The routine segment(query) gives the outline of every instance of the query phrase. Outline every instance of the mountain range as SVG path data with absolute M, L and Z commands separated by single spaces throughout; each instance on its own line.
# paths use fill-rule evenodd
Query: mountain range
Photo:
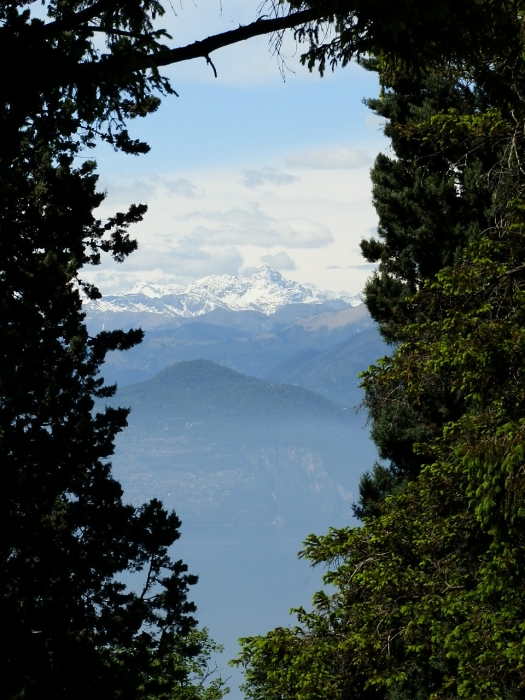
M 177 285 L 136 284 L 129 292 L 121 292 L 92 301 L 87 301 L 85 307 L 90 319 L 104 322 L 113 321 L 120 317 L 117 322 L 124 326 L 131 320 L 149 328 L 165 324 L 166 319 L 184 319 L 200 317 L 216 310 L 237 311 L 253 311 L 268 315 L 274 314 L 280 308 L 291 305 L 326 305 L 332 309 L 361 304 L 361 296 L 342 298 L 321 292 L 312 286 L 305 286 L 284 278 L 280 273 L 267 264 L 250 277 L 240 278 L 228 275 L 213 275 L 202 278 L 187 286 Z
M 294 556 L 308 532 L 325 533 L 328 527 L 353 524 L 351 503 L 356 500 L 360 474 L 371 467 L 377 455 L 366 428 L 366 416 L 352 409 L 363 400 L 357 374 L 388 352 L 360 298 L 337 298 L 283 279 L 267 266 L 248 279 L 211 276 L 186 287 L 144 285 L 85 305 L 89 332 L 141 326 L 145 331 L 144 342 L 129 351 L 109 354 L 103 370 L 106 380 L 118 382 L 117 395 L 106 403 L 131 407 L 128 428 L 117 437 L 112 470 L 125 489 L 125 499 L 137 505 L 155 496 L 182 518 L 182 536 L 175 547 L 177 553 L 201 579 L 192 594 L 198 606 L 198 618 L 225 647 L 225 660 L 237 654 L 237 637 L 264 632 L 270 626 L 288 625 L 287 610 L 294 604 L 308 605 L 309 595 L 318 587 L 317 574 Z M 241 700 L 242 694 L 234 689 L 241 673 L 224 669 L 226 677 L 232 673 L 233 700 Z
M 109 354 L 102 372 L 108 382 L 117 381 L 118 392 L 111 404 L 130 406 L 130 427 L 118 438 L 114 464 L 117 476 L 136 503 L 158 495 L 176 508 L 184 520 L 207 523 L 297 521 L 304 515 L 344 521 L 351 516 L 351 501 L 355 499 L 359 475 L 372 465 L 375 455 L 361 413 L 357 418 L 354 409 L 363 399 L 357 375 L 388 350 L 380 338 L 364 304 L 337 299 L 285 279 L 267 265 L 249 279 L 210 276 L 187 287 L 143 285 L 134 290 L 86 304 L 87 320 L 92 330 L 148 320 L 144 342 L 129 351 Z
M 125 489 L 125 499 L 137 506 L 154 497 L 176 511 L 182 522 L 181 536 L 172 554 L 183 560 L 200 579 L 191 595 L 198 608 L 198 619 L 225 648 L 224 658 L 213 657 L 232 687 L 231 700 L 242 700 L 240 671 L 225 668 L 226 660 L 238 654 L 237 638 L 289 624 L 288 609 L 299 604 L 307 607 L 310 594 L 319 587 L 318 573 L 294 557 L 308 533 L 325 533 L 328 528 L 357 524 L 352 516 L 361 474 L 372 466 L 377 455 L 369 436 L 364 412 L 353 411 L 363 398 L 357 374 L 389 352 L 359 296 L 341 298 L 289 281 L 267 266 L 248 279 L 213 275 L 187 286 L 147 284 L 85 304 L 86 320 L 90 334 L 104 329 L 141 327 L 146 331 L 143 343 L 126 352 L 110 353 L 102 370 L 107 381 L 118 383 L 117 395 L 104 403 L 131 407 L 127 429 L 117 436 L 113 461 L 113 473 Z
M 362 400 L 356 374 L 387 352 L 364 305 L 357 296 L 351 300 L 338 299 L 286 280 L 267 265 L 250 278 L 241 280 L 227 276 L 212 276 L 199 280 L 189 287 L 142 285 L 129 292 L 111 296 L 86 304 L 88 326 L 92 332 L 110 328 L 142 326 L 146 331 L 144 342 L 129 352 L 109 353 L 104 369 L 106 379 L 121 386 L 149 379 L 170 365 L 179 362 L 201 359 L 208 360 L 250 376 L 275 382 L 293 384 L 316 392 L 336 402 L 352 407 Z M 188 303 L 183 313 L 173 299 L 187 299 L 191 291 L 194 315 L 188 315 Z M 258 298 L 258 308 L 254 308 L 254 298 Z

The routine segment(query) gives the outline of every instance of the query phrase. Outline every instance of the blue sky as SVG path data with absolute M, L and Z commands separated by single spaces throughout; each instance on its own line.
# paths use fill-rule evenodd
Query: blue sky
M 362 98 L 378 94 L 377 78 L 354 64 L 320 78 L 299 64 L 299 53 L 290 35 L 282 48 L 289 69 L 283 82 L 277 59 L 268 47 L 268 37 L 262 37 L 216 52 L 212 57 L 218 72 L 217 80 L 203 59 L 165 69 L 180 97 L 166 97 L 157 114 L 130 124 L 131 135 L 143 138 L 153 147 L 147 156 L 133 157 L 115 153 L 105 146 L 96 150 L 102 186 L 109 192 L 102 213 L 107 214 L 134 201 L 146 202 L 150 208 L 145 221 L 132 231 L 139 241 L 139 250 L 120 266 L 107 261 L 86 274 L 105 293 L 127 289 L 141 281 L 188 283 L 207 274 L 247 274 L 265 262 L 275 265 L 288 278 L 315 285 L 322 289 L 353 294 L 360 291 L 370 270 L 359 255 L 359 240 L 373 232 L 377 220 L 371 203 L 369 171 L 375 155 L 389 146 L 381 133 L 381 123 L 362 103 Z M 182 45 L 248 22 L 256 17 L 259 3 L 251 0 L 222 0 L 222 13 L 220 0 L 197 0 L 180 5 L 174 1 L 160 21 L 173 35 L 170 45 Z

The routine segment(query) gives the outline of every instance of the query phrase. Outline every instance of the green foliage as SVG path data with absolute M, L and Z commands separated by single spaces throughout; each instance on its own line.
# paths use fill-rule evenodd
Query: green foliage
M 330 566 L 324 578 L 334 592 L 321 592 L 315 595 L 313 612 L 297 611 L 300 626 L 290 630 L 274 630 L 264 637 L 242 640 L 243 650 L 237 662 L 245 664 L 248 698 L 291 697 L 312 698 L 323 697 L 323 688 L 330 687 L 331 697 L 390 698 L 512 697 L 523 681 L 523 650 L 522 633 L 525 597 L 519 572 L 522 562 L 522 539 L 498 542 L 482 528 L 468 508 L 455 475 L 442 466 L 428 469 L 399 495 L 386 500 L 381 515 L 357 529 L 332 531 L 325 537 L 308 537 L 304 553 L 313 563 Z
M 246 640 L 240 661 L 247 669 L 247 694 L 254 698 L 516 698 L 524 690 L 523 431 L 524 302 L 523 293 L 523 64 L 522 2 L 486 0 L 415 2 L 291 0 L 291 9 L 312 8 L 317 19 L 297 33 L 310 46 L 304 59 L 312 69 L 375 56 L 384 92 L 371 106 L 386 119 L 396 158 L 379 158 L 374 169 L 374 198 L 380 217 L 379 239 L 364 242 L 364 255 L 381 266 L 367 289 L 367 304 L 396 352 L 363 376 L 380 455 L 392 463 L 363 479 L 361 509 L 364 527 L 307 539 L 304 557 L 330 567 L 325 580 L 332 588 L 315 595 L 313 611 L 298 610 L 298 627 Z M 83 322 L 79 289 L 94 298 L 99 292 L 78 279 L 82 264 L 98 263 L 103 252 L 121 261 L 134 247 L 126 231 L 146 210 L 137 205 L 103 223 L 93 215 L 101 200 L 92 163 L 75 168 L 74 157 L 98 137 L 129 153 L 146 152 L 147 145 L 131 139 L 124 121 L 153 111 L 170 87 L 155 68 L 172 57 L 152 23 L 163 7 L 152 1 L 49 2 L 49 23 L 31 17 L 28 2 L 0 2 L 0 55 L 5 66 L 0 107 L 0 304 L 3 364 L 0 370 L 0 446 L 5 483 L 2 494 L 3 618 L 7 641 L 3 695 L 10 698 L 220 697 L 220 682 L 203 691 L 199 685 L 210 648 L 205 632 L 197 633 L 186 591 L 195 580 L 167 551 L 178 537 L 179 520 L 156 500 L 137 510 L 123 504 L 120 486 L 112 479 L 109 462 L 115 435 L 125 424 L 126 412 L 117 408 L 94 414 L 94 399 L 112 396 L 98 374 L 107 350 L 131 348 L 141 333 L 103 333 L 89 338 Z M 118 579 L 123 571 L 144 572 L 143 592 L 131 593 Z M 325 38 L 326 20 L 334 26 L 333 38 Z M 94 38 L 102 33 L 104 48 Z
M 0 56 L 5 65 L 11 66 L 2 79 L 2 100 L 7 109 L 2 116 L 3 134 L 6 127 L 14 132 L 26 129 L 30 121 L 32 129 L 46 142 L 57 148 L 72 147 L 72 143 L 92 145 L 97 135 L 125 152 L 140 153 L 148 150 L 147 145 L 131 139 L 123 119 L 146 115 L 158 108 L 158 93 L 172 92 L 169 83 L 160 75 L 151 58 L 167 50 L 162 41 L 168 34 L 153 29 L 153 20 L 164 13 L 162 5 L 154 0 L 80 2 L 76 0 L 53 0 L 46 5 L 49 22 L 32 16 L 30 11 L 31 1 L 4 0 L 0 5 Z M 13 141 L 3 138 L 2 151 L 16 155 L 18 139 Z
M 400 0 L 394 3 L 383 0 L 279 0 L 279 4 L 284 4 L 294 10 L 310 9 L 317 18 L 296 32 L 298 39 L 309 46 L 301 59 L 312 71 L 315 66 L 323 74 L 327 67 L 346 66 L 351 60 L 371 56 L 379 57 L 383 73 L 394 81 L 400 68 L 407 65 L 426 71 L 429 67 L 440 70 L 446 69 L 450 64 L 463 66 L 477 84 L 515 98 L 520 94 L 514 90 L 523 74 L 521 22 L 522 18 L 521 0 L 502 3 L 497 0 L 438 0 L 432 3 L 424 4 L 410 0 Z
M 430 316 L 433 312 L 421 302 L 413 303 L 413 295 L 429 280 L 436 279 L 439 270 L 454 264 L 466 243 L 491 226 L 500 194 L 494 187 L 496 169 L 505 147 L 503 141 L 476 132 L 470 133 L 469 146 L 465 152 L 465 134 L 448 138 L 446 146 L 427 137 L 441 116 L 486 114 L 487 96 L 476 84 L 465 82 L 459 71 L 451 67 L 440 71 L 401 67 L 393 80 L 380 73 L 383 85 L 380 99 L 368 100 L 368 105 L 380 116 L 386 119 L 385 134 L 391 139 L 395 158 L 380 153 L 372 170 L 373 197 L 379 221 L 377 238 L 361 241 L 362 253 L 368 261 L 378 263 L 377 269 L 365 286 L 366 303 L 384 338 L 393 345 L 403 340 L 405 326 Z M 366 400 L 372 425 L 372 434 L 381 458 L 389 461 L 388 474 L 393 487 L 418 474 L 424 459 L 413 450 L 413 444 L 430 439 L 459 409 L 444 386 L 419 395 L 417 405 L 407 398 L 403 385 L 391 383 L 388 401 L 380 399 L 375 382 L 366 382 Z M 370 473 L 363 478 L 356 514 L 361 517 L 374 513 L 374 501 L 380 493 L 385 495 L 385 484 L 374 484 L 375 476 Z M 381 71 L 381 61 L 367 61 L 368 68 Z M 379 480 L 387 475 L 377 473 Z
M 487 96 L 474 84 L 465 83 L 462 76 L 456 70 L 424 71 L 405 68 L 396 73 L 395 81 L 389 82 L 381 72 L 382 92 L 380 99 L 367 100 L 367 105 L 386 121 L 384 132 L 391 139 L 394 158 L 380 153 L 371 172 L 373 187 L 373 200 L 378 216 L 378 237 L 363 241 L 361 246 L 364 257 L 370 262 L 378 263 L 378 269 L 365 286 L 366 303 L 387 342 L 395 343 L 401 339 L 400 331 L 407 322 L 414 319 L 415 308 L 408 300 L 427 279 L 434 278 L 439 270 L 452 264 L 461 247 L 490 225 L 494 207 L 493 190 L 486 175 L 497 165 L 502 150 L 493 140 L 471 139 L 466 153 L 464 139 L 448 140 L 446 148 L 421 136 L 418 131 L 428 124 L 433 125 L 444 114 L 469 115 L 487 109 Z M 368 61 L 368 68 L 381 71 L 377 61 Z
M 382 503 L 387 496 L 403 488 L 405 480 L 396 468 L 391 464 L 388 468 L 376 462 L 373 467 L 371 472 L 366 472 L 361 476 L 359 484 L 359 503 L 353 504 L 354 516 L 362 520 L 371 516 L 375 516 L 379 514 Z
M 185 638 L 179 635 L 161 659 L 156 659 L 151 655 L 149 668 L 145 672 L 140 689 L 145 700 L 171 700 L 175 698 L 179 700 L 220 700 L 229 691 L 224 682 L 220 677 L 211 678 L 216 674 L 217 668 L 210 668 L 211 656 L 224 650 L 208 638 L 208 630 L 205 628 L 200 630 L 192 630 Z M 124 653 L 119 655 L 124 669 L 134 660 Z M 156 685 L 151 686 L 151 680 L 160 672 Z M 195 649 L 199 650 L 198 655 L 193 654 Z
M 82 263 L 98 260 L 101 248 L 111 251 L 117 260 L 135 247 L 127 236 L 127 226 L 140 219 L 145 207 L 134 207 L 102 224 L 92 214 L 103 198 L 96 190 L 94 167 L 88 160 L 77 169 L 64 155 L 55 166 L 48 148 L 24 141 L 17 161 L 4 166 L 0 195 L 1 250 L 0 293 L 2 332 L 2 362 L 0 370 L 0 449 L 3 471 L 2 618 L 9 643 L 4 652 L 3 697 L 149 697 L 165 686 L 169 697 L 186 685 L 207 641 L 195 634 L 194 605 L 187 600 L 188 587 L 198 580 L 186 572 L 186 566 L 168 556 L 168 549 L 179 536 L 179 519 L 155 500 L 137 509 L 122 503 L 122 488 L 112 477 L 108 457 L 112 454 L 115 434 L 125 426 L 127 410 L 114 408 L 94 414 L 94 399 L 112 396 L 115 387 L 106 387 L 98 374 L 107 350 L 126 349 L 140 340 L 142 331 L 106 332 L 90 338 L 84 325 L 77 275 Z M 125 571 L 144 572 L 139 592 L 132 592 L 119 582 L 119 574 Z M 180 660 L 173 665 L 174 648 Z M 96 289 L 86 288 L 93 297 Z
M 462 465 L 467 475 L 466 492 L 477 501 L 478 514 L 491 511 L 490 520 L 497 516 L 491 510 L 498 508 L 498 516 L 510 522 L 524 514 L 519 503 L 523 493 L 521 477 L 523 405 L 524 324 L 523 257 L 523 232 L 519 224 L 508 226 L 506 237 L 500 230 L 486 235 L 465 250 L 462 261 L 453 268 L 439 274 L 436 282 L 427 285 L 418 295 L 433 311 L 432 320 L 407 327 L 403 343 L 388 368 L 373 370 L 366 376 L 365 382 L 372 382 L 381 395 L 394 382 L 402 382 L 407 399 L 417 405 L 420 395 L 445 384 L 451 398 L 463 407 L 458 419 L 448 421 L 437 439 L 417 448 L 427 456 L 448 449 Z

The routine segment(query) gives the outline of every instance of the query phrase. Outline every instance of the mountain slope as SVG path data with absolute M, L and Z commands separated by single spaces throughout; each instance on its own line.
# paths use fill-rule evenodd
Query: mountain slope
M 325 350 L 316 352 L 303 352 L 270 369 L 264 376 L 269 381 L 295 385 L 308 389 L 344 406 L 354 407 L 362 401 L 362 392 L 359 388 L 358 374 L 382 357 L 391 351 L 381 338 L 376 328 L 371 327 Z
M 172 365 L 151 379 L 141 383 L 124 387 L 118 392 L 118 400 L 141 410 L 154 412 L 170 410 L 172 416 L 184 415 L 187 419 L 209 415 L 222 420 L 226 418 L 245 421 L 256 419 L 273 420 L 287 418 L 291 415 L 301 419 L 322 417 L 336 420 L 342 416 L 341 408 L 325 398 L 300 387 L 269 383 L 263 380 L 248 376 L 206 360 L 195 360 Z
M 142 344 L 124 353 L 118 352 L 109 354 L 104 367 L 104 374 L 109 381 L 116 381 L 121 385 L 148 379 L 171 364 L 198 359 L 207 359 L 249 375 L 272 379 L 268 374 L 272 368 L 295 357 L 300 352 L 315 350 L 324 350 L 369 328 L 372 322 L 363 305 L 336 311 L 325 312 L 323 304 L 317 307 L 322 313 L 312 314 L 313 304 L 283 306 L 270 317 L 257 312 L 237 312 L 218 310 L 196 319 L 184 319 L 182 324 L 169 328 L 148 330 Z M 370 353 L 363 361 L 359 369 L 363 369 L 377 358 Z M 307 313 L 302 316 L 297 314 L 295 309 Z

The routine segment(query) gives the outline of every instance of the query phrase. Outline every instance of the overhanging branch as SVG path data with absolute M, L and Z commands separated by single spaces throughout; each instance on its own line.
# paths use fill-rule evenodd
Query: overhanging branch
M 319 13 L 312 10 L 305 10 L 285 16 L 269 19 L 260 19 L 246 26 L 240 26 L 236 29 L 209 37 L 201 41 L 197 41 L 189 45 L 168 50 L 150 58 L 151 63 L 158 67 L 164 66 L 197 58 L 208 58 L 209 54 L 218 49 L 244 41 L 257 36 L 273 33 L 292 28 L 320 19 Z

